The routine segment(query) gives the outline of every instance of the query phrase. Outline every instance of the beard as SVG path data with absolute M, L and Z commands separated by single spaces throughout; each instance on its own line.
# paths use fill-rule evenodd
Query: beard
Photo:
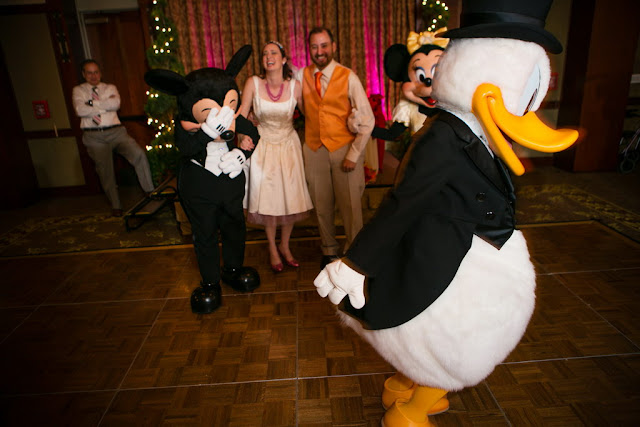
M 325 54 L 321 54 L 323 55 L 318 55 L 312 56 L 312 60 L 317 67 L 318 65 L 318 68 L 323 68 L 327 66 L 332 60 L 333 59 L 333 55 Z

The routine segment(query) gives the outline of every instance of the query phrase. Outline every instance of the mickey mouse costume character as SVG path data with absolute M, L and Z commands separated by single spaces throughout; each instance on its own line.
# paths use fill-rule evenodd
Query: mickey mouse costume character
M 525 171 L 504 135 L 529 148 L 549 152 L 561 151 L 575 142 L 579 134 L 573 130 L 551 130 L 534 116 L 548 88 L 551 68 L 545 50 L 559 54 L 562 45 L 543 27 L 552 0 L 462 0 L 461 28 L 441 34 L 451 40 L 436 70 L 433 95 L 442 111 L 415 136 L 404 170 L 371 221 L 361 230 L 344 258 L 328 265 L 314 281 L 320 295 L 341 306 L 340 317 L 399 371 L 386 380 L 381 401 L 388 409 L 382 421 L 386 427 L 430 425 L 428 415 L 448 409 L 447 392 L 473 386 L 485 379 L 519 342 L 533 312 L 535 301 L 535 273 L 522 232 L 515 229 L 515 192 L 505 164 L 517 175 Z
M 394 140 L 409 128 L 412 134 L 416 133 L 423 125 L 427 117 L 433 116 L 437 112 L 435 100 L 431 96 L 435 67 L 448 43 L 448 39 L 436 38 L 439 34 L 445 32 L 446 27 L 433 32 L 409 33 L 407 44 L 395 44 L 389 47 L 385 52 L 383 64 L 385 72 L 392 81 L 402 83 L 402 96 L 393 111 L 393 123 L 389 129 L 376 127 L 372 133 L 372 137 L 388 140 Z
M 145 80 L 151 87 L 171 95 L 177 96 L 178 112 L 175 118 L 175 142 L 184 159 L 178 178 L 178 188 L 181 202 L 192 225 L 194 246 L 202 280 L 201 285 L 192 292 L 191 299 L 192 312 L 199 314 L 208 314 L 218 308 L 221 302 L 221 279 L 237 291 L 248 292 L 257 288 L 261 281 L 255 268 L 243 266 L 246 230 L 243 206 L 245 187 L 244 163 L 252 153 L 236 147 L 234 143 L 235 131 L 250 136 L 256 145 L 259 139 L 258 131 L 250 122 L 238 113 L 240 100 L 238 87 L 234 79 L 251 54 L 251 46 L 245 45 L 234 55 L 225 70 L 214 68 L 204 68 L 193 71 L 184 77 L 172 71 L 159 69 L 145 73 Z M 224 266 L 221 271 L 218 244 L 218 232 L 220 232 Z

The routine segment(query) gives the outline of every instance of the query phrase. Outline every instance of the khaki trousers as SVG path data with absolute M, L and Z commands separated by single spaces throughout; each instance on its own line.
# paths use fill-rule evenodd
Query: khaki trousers
M 124 126 L 120 126 L 102 131 L 84 131 L 83 136 L 83 142 L 89 155 L 95 163 L 97 173 L 104 191 L 113 209 L 121 209 L 122 207 L 119 196 L 114 167 L 113 152 L 114 150 L 123 156 L 135 169 L 140 185 L 145 192 L 151 192 L 154 188 L 149 163 L 145 152 L 127 132 Z
M 333 152 L 329 152 L 323 145 L 315 152 L 304 143 L 303 150 L 305 165 L 305 172 L 311 198 L 314 205 L 319 227 L 323 255 L 341 255 L 335 232 L 335 206 L 337 205 L 343 221 L 346 237 L 346 244 L 342 251 L 346 251 L 357 234 L 363 226 L 362 213 L 362 197 L 365 185 L 363 162 L 362 156 L 358 161 L 354 170 L 348 173 L 342 172 L 342 163 L 350 147 L 349 144 Z

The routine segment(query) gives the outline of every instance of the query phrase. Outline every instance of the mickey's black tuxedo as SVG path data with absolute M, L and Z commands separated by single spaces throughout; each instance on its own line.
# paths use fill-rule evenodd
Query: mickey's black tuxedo
M 383 329 L 403 324 L 424 310 L 444 292 L 471 246 L 472 236 L 477 235 L 499 249 L 510 237 L 515 227 L 515 195 L 509 175 L 500 160 L 494 159 L 482 142 L 464 122 L 449 112 L 443 111 L 415 135 L 410 150 L 405 156 L 399 177 L 374 216 L 358 234 L 346 255 L 352 266 L 368 277 L 365 290 L 366 304 L 362 309 L 354 309 L 346 298 L 342 309 L 363 321 L 365 327 L 372 329 Z
M 223 265 L 228 268 L 239 268 L 243 266 L 245 248 L 246 226 L 243 208 L 243 200 L 245 192 L 245 174 L 241 173 L 232 179 L 226 174 L 215 175 L 204 168 L 207 145 L 212 138 L 201 130 L 193 133 L 186 132 L 179 124 L 175 131 L 175 142 L 183 158 L 178 178 L 178 186 L 180 199 L 191 224 L 195 251 L 203 283 L 210 284 L 218 283 L 221 277 L 220 258 L 218 244 L 218 232 L 221 236 Z M 257 145 L 259 138 L 258 130 L 243 116 L 237 116 L 236 125 L 238 133 L 249 135 Z M 236 147 L 232 140 L 226 143 L 230 151 Z M 249 158 L 252 151 L 243 151 L 245 158 Z M 180 123 L 180 118 L 176 116 L 175 123 Z M 192 159 L 200 164 L 192 163 Z

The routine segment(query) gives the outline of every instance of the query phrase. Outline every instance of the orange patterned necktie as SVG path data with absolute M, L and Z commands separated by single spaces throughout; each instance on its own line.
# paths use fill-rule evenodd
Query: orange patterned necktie
M 319 71 L 315 73 L 315 87 L 317 92 L 321 99 L 322 97 L 322 86 L 321 82 L 322 72 Z

